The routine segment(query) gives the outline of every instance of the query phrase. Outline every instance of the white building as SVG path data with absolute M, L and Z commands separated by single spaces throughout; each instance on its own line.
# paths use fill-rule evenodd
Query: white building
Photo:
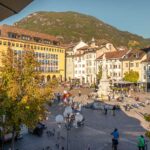
M 145 87 L 146 92 L 147 91 L 150 91 L 150 47 L 143 49 L 146 53 L 147 54 L 147 58 L 141 62 L 141 81 Z
M 76 79 L 80 81 L 80 84 L 88 83 L 90 85 L 96 83 L 96 77 L 97 71 L 96 58 L 106 52 L 112 52 L 116 51 L 115 47 L 110 43 L 105 44 L 105 45 L 98 46 L 95 44 L 95 40 L 93 37 L 89 45 L 86 43 L 82 41 L 82 40 L 69 50 L 66 51 L 66 74 L 67 80 L 74 79 Z
M 94 38 L 93 38 L 90 45 L 86 45 L 82 47 L 77 49 L 74 55 L 74 62 L 75 70 L 74 74 L 75 78 L 79 79 L 81 84 L 86 83 L 88 83 L 90 85 L 96 83 L 96 61 L 95 63 L 96 57 L 96 51 L 98 47 L 99 46 L 96 46 Z
M 122 69 L 122 63 L 121 59 L 124 58 L 125 55 L 127 54 L 128 50 L 121 50 L 123 51 L 119 51 L 107 52 L 105 53 L 106 61 L 107 74 L 108 78 L 109 78 L 114 81 L 117 81 L 122 80 L 123 76 L 122 71 L 123 67 Z M 98 57 L 96 61 L 97 61 L 97 74 L 99 70 L 100 69 L 98 69 L 101 64 L 102 66 L 102 59 L 104 54 L 103 54 L 99 57 Z
M 79 43 L 75 44 L 71 44 L 67 46 L 66 55 L 66 80 L 69 81 L 70 81 L 74 79 L 79 77 L 79 75 L 76 75 L 75 70 L 76 72 L 76 62 L 75 64 L 76 60 L 75 53 L 77 53 L 77 49 L 78 49 L 84 46 L 87 46 L 87 44 L 81 40 Z

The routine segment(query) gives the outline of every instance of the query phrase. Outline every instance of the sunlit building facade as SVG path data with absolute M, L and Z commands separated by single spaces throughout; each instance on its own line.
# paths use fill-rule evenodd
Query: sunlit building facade
M 53 78 L 57 78 L 60 80 L 65 80 L 65 48 L 64 48 L 60 46 L 60 42 L 54 36 L 46 35 L 48 34 L 39 33 L 23 29 L 18 28 L 11 26 L 6 25 L 2 25 L 1 27 L 0 25 L 0 52 L 6 51 L 9 47 L 13 50 L 14 54 L 18 55 L 18 58 L 22 56 L 25 50 L 33 50 L 36 58 L 37 60 L 40 64 L 40 66 L 36 68 L 35 69 L 41 73 L 41 77 L 44 82 L 48 82 L 47 81 L 52 79 Z M 2 58 L 0 58 L 0 65 L 2 65 L 1 62 Z

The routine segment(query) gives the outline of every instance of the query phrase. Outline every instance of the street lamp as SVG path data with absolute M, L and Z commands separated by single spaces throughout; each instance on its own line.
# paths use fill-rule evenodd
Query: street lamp
M 67 150 L 68 150 L 68 143 L 69 135 L 69 131 L 71 128 L 71 123 L 72 119 L 71 121 L 72 112 L 72 108 L 69 106 L 67 107 L 66 107 L 64 112 L 63 115 L 57 115 L 56 117 L 56 121 L 58 125 L 59 129 L 61 126 L 61 124 L 65 123 L 65 125 L 67 132 Z
M 72 125 L 77 128 L 77 123 L 82 121 L 83 120 L 83 116 L 79 113 L 76 113 L 75 116 L 74 125 L 73 122 L 72 118 L 73 112 L 73 111 L 71 107 L 72 106 L 67 106 L 64 111 L 63 115 L 57 115 L 55 119 L 57 124 L 58 124 L 58 127 L 61 128 L 61 126 L 64 122 L 65 127 L 67 131 L 67 136 L 66 141 L 67 139 L 66 143 L 67 141 L 66 145 L 67 143 L 66 148 L 67 146 L 66 150 L 69 150 L 68 146 L 69 142 L 68 144 L 69 136 L 69 129 L 70 131 L 71 127 L 73 127 Z

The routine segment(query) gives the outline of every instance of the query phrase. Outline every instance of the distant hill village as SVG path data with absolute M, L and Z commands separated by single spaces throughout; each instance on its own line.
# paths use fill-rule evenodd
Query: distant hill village
M 41 33 L 31 31 L 12 26 L 2 25 L 0 28 L 0 52 L 5 51 L 9 48 L 13 49 L 14 53 L 21 57 L 23 51 L 32 49 L 34 51 L 36 59 L 40 63 L 40 67 L 34 69 L 37 71 L 40 71 L 44 83 L 54 78 L 58 78 L 60 81 L 64 81 L 77 82 L 81 85 L 86 84 L 91 85 L 99 83 L 97 77 L 100 71 L 100 68 L 102 64 L 103 56 L 104 54 L 106 58 L 106 62 L 107 76 L 111 82 L 119 82 L 123 81 L 125 73 L 132 70 L 138 72 L 139 76 L 138 83 L 143 86 L 147 86 L 147 84 L 149 88 L 150 82 L 150 47 L 139 49 L 129 49 L 122 47 L 117 48 L 111 43 L 102 43 L 98 45 L 93 37 L 89 43 L 84 42 L 84 39 L 79 41 L 78 43 L 65 44 L 61 44 L 61 43 L 56 37 Z

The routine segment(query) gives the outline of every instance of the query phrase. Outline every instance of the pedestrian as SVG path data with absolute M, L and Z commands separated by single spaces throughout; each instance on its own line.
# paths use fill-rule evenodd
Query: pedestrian
M 57 131 L 57 140 L 61 139 L 60 138 L 60 131 Z
M 61 98 L 61 94 L 59 93 L 58 92 L 57 97 L 58 103 L 60 103 Z
M 109 93 L 108 98 L 109 102 L 111 98 Z
M 138 141 L 137 145 L 139 149 L 140 150 L 145 150 L 145 140 L 143 135 L 141 135 L 138 137 Z
M 86 150 L 91 150 L 91 146 L 89 144 Z
M 107 105 L 105 105 L 104 108 L 104 114 L 107 115 L 107 111 L 108 111 Z
M 78 95 L 81 96 L 81 91 L 79 89 Z
M 64 147 L 62 146 L 61 150 L 64 150 Z
M 112 141 L 112 148 L 115 150 L 117 150 L 117 147 L 119 143 L 118 139 L 119 141 L 119 133 L 117 128 L 115 128 L 113 132 L 110 134 L 113 136 Z
M 114 105 L 112 109 L 113 113 L 113 116 L 115 116 L 116 106 Z

